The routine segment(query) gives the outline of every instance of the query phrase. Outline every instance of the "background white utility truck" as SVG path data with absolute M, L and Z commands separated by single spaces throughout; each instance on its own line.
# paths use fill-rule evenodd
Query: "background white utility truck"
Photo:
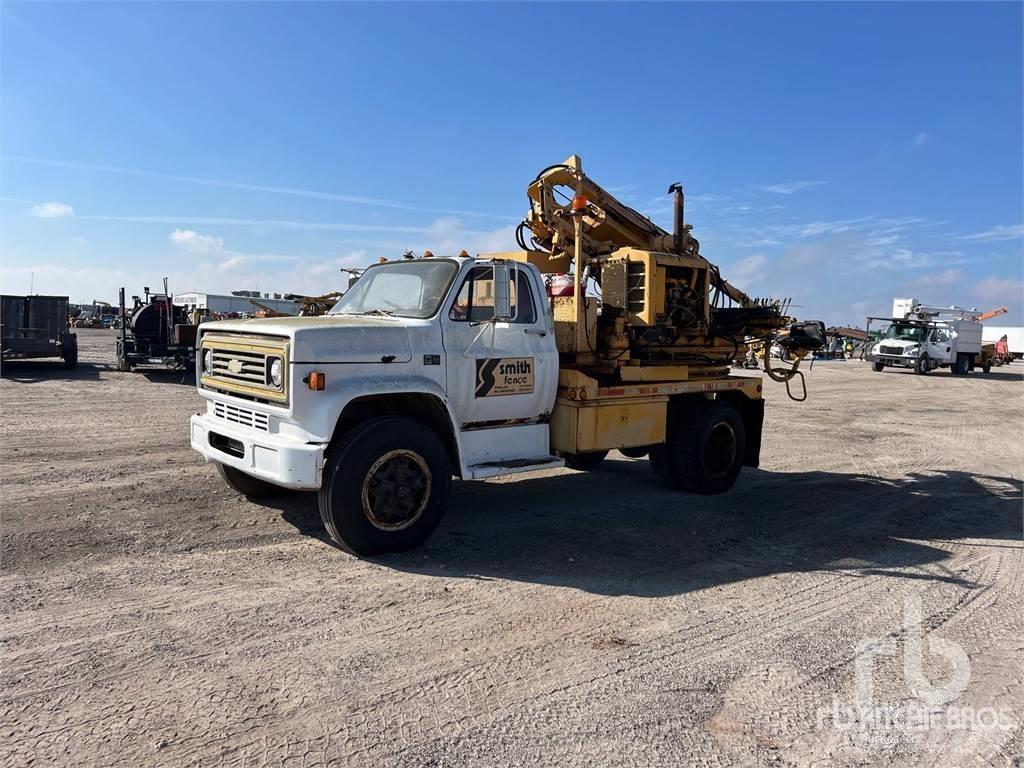
M 985 314 L 976 310 L 957 307 L 933 307 L 924 305 L 912 298 L 896 298 L 893 303 L 893 312 L 891 318 L 867 317 L 867 329 L 870 333 L 871 321 L 889 322 L 883 338 L 872 345 L 867 357 L 877 373 L 888 367 L 912 368 L 917 374 L 925 374 L 938 368 L 948 368 L 955 374 L 963 375 L 976 368 L 981 368 L 987 373 L 991 364 L 982 354 L 982 323 L 977 320 Z

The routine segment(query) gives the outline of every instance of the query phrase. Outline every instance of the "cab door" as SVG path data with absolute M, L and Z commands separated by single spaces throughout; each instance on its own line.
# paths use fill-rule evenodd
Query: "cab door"
M 513 432 L 489 435 L 490 442 L 504 442 L 508 449 L 504 453 L 536 456 L 547 451 L 547 419 L 554 402 L 558 376 L 558 355 L 551 322 L 543 304 L 543 287 L 535 270 L 521 265 L 514 265 L 509 286 L 513 317 L 506 321 L 494 321 L 495 293 L 494 268 L 493 262 L 477 262 L 460 277 L 461 281 L 442 310 L 442 334 L 445 351 L 449 399 L 463 433 L 514 428 Z M 488 451 L 490 459 L 503 453 L 499 445 L 492 445 Z M 525 439 L 527 427 L 530 434 L 543 434 L 543 440 Z
M 933 328 L 927 337 L 926 352 L 930 359 L 945 362 L 949 362 L 951 355 L 951 346 L 952 342 L 951 335 L 948 329 L 940 328 Z

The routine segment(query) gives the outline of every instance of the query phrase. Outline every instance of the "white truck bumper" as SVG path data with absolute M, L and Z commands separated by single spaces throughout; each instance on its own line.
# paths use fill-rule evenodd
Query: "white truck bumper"
M 897 355 L 875 353 L 866 355 L 866 359 L 870 362 L 879 362 L 889 366 L 910 368 L 914 368 L 916 364 L 917 358 Z
M 249 475 L 282 487 L 301 490 L 314 490 L 320 488 L 326 445 L 301 442 L 279 435 L 236 426 L 207 413 L 194 415 L 190 418 L 191 446 L 209 462 L 218 462 L 237 469 Z

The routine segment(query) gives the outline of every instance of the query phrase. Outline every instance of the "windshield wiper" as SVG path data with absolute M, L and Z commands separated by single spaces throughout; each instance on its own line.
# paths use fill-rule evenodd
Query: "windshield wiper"
M 346 313 L 349 314 L 359 315 L 362 316 L 373 315 L 394 316 L 394 312 L 387 310 L 379 308 L 374 308 L 366 311 L 354 313 Z

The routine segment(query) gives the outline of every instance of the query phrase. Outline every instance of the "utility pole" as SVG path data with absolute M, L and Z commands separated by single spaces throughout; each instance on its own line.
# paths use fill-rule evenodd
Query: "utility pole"
M 29 295 L 33 295 L 34 289 L 34 271 L 33 271 L 31 272 L 30 273 L 30 288 Z

